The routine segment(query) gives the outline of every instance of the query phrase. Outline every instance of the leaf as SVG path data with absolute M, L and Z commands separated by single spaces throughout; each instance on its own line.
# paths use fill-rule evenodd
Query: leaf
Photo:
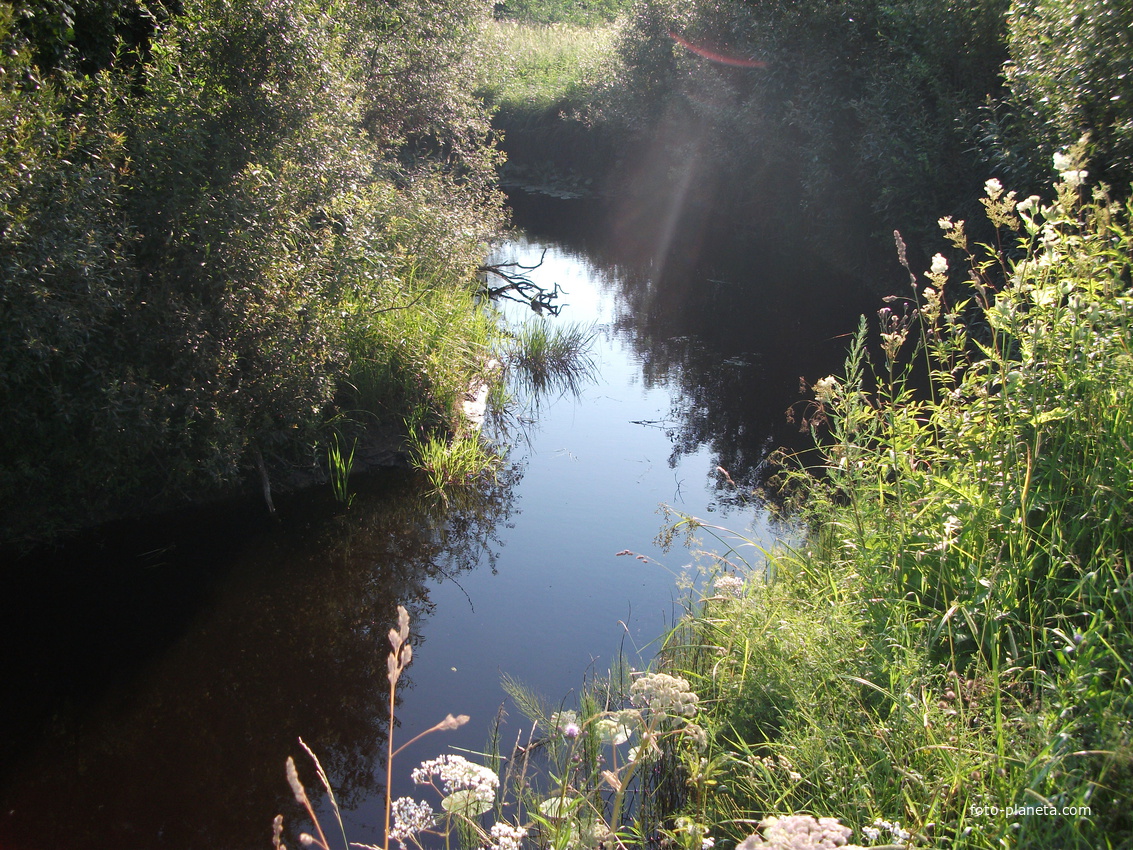
M 447 812 L 470 818 L 484 814 L 492 808 L 492 800 L 486 800 L 475 791 L 471 789 L 464 789 L 453 792 L 441 801 L 442 808 Z
M 546 800 L 539 805 L 539 810 L 547 817 L 553 819 L 561 819 L 569 816 L 572 811 L 581 803 L 581 798 L 575 797 L 553 797 Z

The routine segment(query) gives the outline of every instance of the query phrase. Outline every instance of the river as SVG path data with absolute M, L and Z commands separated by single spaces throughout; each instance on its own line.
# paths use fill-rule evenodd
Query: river
M 721 522 L 767 547 L 781 534 L 753 494 L 771 447 L 798 439 L 784 412 L 797 399 L 800 376 L 812 382 L 837 367 L 864 300 L 849 283 L 779 259 L 673 267 L 654 257 L 627 258 L 609 244 L 601 212 L 578 202 L 517 209 L 527 233 L 498 248 L 497 261 L 543 262 L 531 277 L 564 291 L 559 319 L 593 325 L 596 375 L 578 392 L 522 402 L 493 434 L 510 448 L 499 481 L 449 504 L 428 496 L 418 476 L 391 470 L 351 479 L 359 497 L 344 514 L 324 490 L 280 497 L 275 520 L 256 502 L 208 506 L 141 523 L 116 523 L 56 552 L 5 566 L 0 621 L 4 732 L 0 752 L 0 844 L 1 848 L 268 847 L 273 815 L 302 822 L 284 777 L 284 759 L 294 755 L 310 789 L 316 780 L 297 743 L 301 736 L 321 757 L 344 808 L 351 841 L 379 842 L 386 734 L 385 635 L 402 603 L 411 611 L 416 654 L 403 682 L 395 739 L 403 742 L 451 712 L 472 716 L 461 730 L 429 736 L 406 751 L 396 762 L 396 793 L 409 793 L 408 772 L 419 760 L 456 748 L 482 750 L 492 721 L 504 707 L 503 739 L 514 739 L 527 725 L 500 685 L 504 674 L 570 708 L 584 679 L 602 674 L 618 651 L 639 668 L 649 664 L 658 638 L 681 611 L 681 574 L 694 559 L 682 547 L 663 552 L 653 540 L 665 523 L 660 506 Z

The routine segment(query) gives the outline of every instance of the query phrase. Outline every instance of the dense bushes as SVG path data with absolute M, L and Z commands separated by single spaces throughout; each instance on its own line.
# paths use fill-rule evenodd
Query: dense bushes
M 697 618 L 670 640 L 670 659 L 690 677 L 713 715 L 714 747 L 705 755 L 720 793 L 690 800 L 695 819 L 740 837 L 749 830 L 733 826 L 795 811 L 840 817 L 874 843 L 903 835 L 914 845 L 954 848 L 1126 848 L 1133 834 L 1129 813 L 1133 630 L 1131 425 L 1133 206 L 1113 204 L 1101 191 L 1089 199 L 1079 150 L 1056 159 L 1061 176 L 1051 203 L 1018 197 L 990 179 L 983 202 L 1003 248 L 975 246 L 963 221 L 940 220 L 949 244 L 922 276 L 908 269 L 912 288 L 880 310 L 880 337 L 871 345 L 864 320 L 843 374 L 817 380 L 812 401 L 798 406 L 821 443 L 821 463 L 788 476 L 804 493 L 810 533 L 801 544 L 722 579 Z M 731 553 L 721 566 L 731 572 L 741 561 Z
M 159 29 L 140 72 L 79 74 L 77 54 L 53 71 L 36 67 L 34 46 L 17 29 L 12 8 L 0 6 L 0 38 L 5 48 L 0 86 L 0 269 L 4 283 L 0 330 L 1 499 L 10 533 L 32 536 L 128 508 L 179 498 L 236 481 L 254 457 L 266 457 L 270 468 L 307 463 L 318 430 L 344 407 L 356 418 L 398 420 L 414 404 L 442 415 L 483 352 L 485 327 L 471 305 L 472 272 L 500 215 L 486 117 L 471 96 L 470 69 L 464 58 L 476 24 L 488 10 L 454 2 L 366 10 L 302 0 L 201 0 Z M 356 315 L 430 326 L 423 336 L 392 332 L 381 338 L 351 330 Z M 366 411 L 346 377 L 384 374 L 387 387 L 371 387 Z M 429 355 L 447 335 L 461 340 L 462 357 Z M 398 394 L 408 384 L 418 388 L 412 400 Z M 382 347 L 396 337 L 397 353 Z
M 590 156 L 590 171 L 601 175 L 619 160 L 623 165 L 615 191 L 638 200 L 645 216 L 659 205 L 658 186 L 683 187 L 678 232 L 696 229 L 699 217 L 710 219 L 716 232 L 729 227 L 743 244 L 754 235 L 795 240 L 804 235 L 808 245 L 839 266 L 877 269 L 876 257 L 889 257 L 888 236 L 895 227 L 908 235 L 914 254 L 942 210 L 970 217 L 978 208 L 979 174 L 996 173 L 1028 193 L 1050 179 L 1050 154 L 1090 131 L 1095 168 L 1120 197 L 1129 189 L 1133 83 L 1127 72 L 1131 56 L 1129 12 L 1105 0 L 982 0 L 976 3 L 869 0 L 846 2 L 682 2 L 642 0 L 626 10 L 618 24 L 619 63 L 605 63 L 599 78 L 588 79 L 580 62 L 575 78 L 559 88 L 570 100 L 545 114 L 572 137 L 583 127 L 604 143 L 604 156 Z M 520 158 L 547 148 L 552 120 L 533 126 L 516 103 L 505 103 L 499 118 Z M 550 46 L 532 66 L 552 60 Z
M 1007 0 L 985 0 L 979 3 L 895 3 L 867 0 L 844 3 L 674 3 L 644 0 L 629 19 L 621 45 L 626 75 L 607 101 L 607 116 L 624 122 L 642 137 L 666 134 L 697 150 L 704 163 L 701 180 L 719 183 L 712 201 L 727 219 L 748 223 L 756 230 L 807 231 L 847 249 L 857 240 L 841 232 L 849 221 L 871 214 L 878 230 L 914 229 L 965 196 L 974 197 L 971 173 L 979 161 L 970 132 L 987 97 L 1001 95 L 1000 65 L 1006 57 L 1002 24 Z
M 1014 95 L 1017 123 L 1007 141 L 1019 144 L 1020 135 L 1046 156 L 1089 132 L 1092 144 L 1091 158 L 1097 175 L 1124 195 L 1133 180 L 1133 7 L 1113 0 L 1015 0 L 1009 20 L 1009 44 L 1011 60 L 1005 69 Z

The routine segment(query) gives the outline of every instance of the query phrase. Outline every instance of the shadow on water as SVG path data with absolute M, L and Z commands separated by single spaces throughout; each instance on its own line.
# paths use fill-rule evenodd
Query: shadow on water
M 433 613 L 427 583 L 493 562 L 498 541 L 493 530 L 511 514 L 515 470 L 444 508 L 402 473 L 370 475 L 349 514 L 339 514 L 325 491 L 279 501 L 279 522 L 265 520 L 261 505 L 226 505 L 191 511 L 138 528 L 123 524 L 44 558 L 16 560 L 3 568 L 4 598 L 0 605 L 4 698 L 0 723 L 0 844 L 3 848 L 266 847 L 272 813 L 293 810 L 282 769 L 299 736 L 316 744 L 345 807 L 378 793 L 387 722 L 379 708 L 389 699 L 385 674 L 386 632 L 402 602 L 418 623 Z M 401 685 L 412 689 L 412 670 Z

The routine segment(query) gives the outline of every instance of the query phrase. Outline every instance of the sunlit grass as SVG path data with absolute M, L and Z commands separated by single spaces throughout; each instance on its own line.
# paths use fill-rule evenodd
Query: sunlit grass
M 592 328 L 576 323 L 560 323 L 556 320 L 537 319 L 526 322 L 515 331 L 508 347 L 507 361 L 511 368 L 511 372 L 520 389 L 537 398 L 552 393 L 569 393 L 577 395 L 584 384 L 593 379 L 596 367 L 590 352 L 594 333 Z
M 534 25 L 505 21 L 494 21 L 485 30 L 483 48 L 485 58 L 480 90 L 487 101 L 506 109 L 522 108 L 534 112 L 557 106 L 589 102 L 590 94 L 608 75 L 607 70 L 615 59 L 616 24 L 588 27 L 566 24 Z
M 486 445 L 479 433 L 458 435 L 450 439 L 435 435 L 423 437 L 413 435 L 410 439 L 410 448 L 414 466 L 425 474 L 434 493 L 446 495 L 453 489 L 471 484 L 485 475 L 494 475 L 502 464 L 502 459 Z

